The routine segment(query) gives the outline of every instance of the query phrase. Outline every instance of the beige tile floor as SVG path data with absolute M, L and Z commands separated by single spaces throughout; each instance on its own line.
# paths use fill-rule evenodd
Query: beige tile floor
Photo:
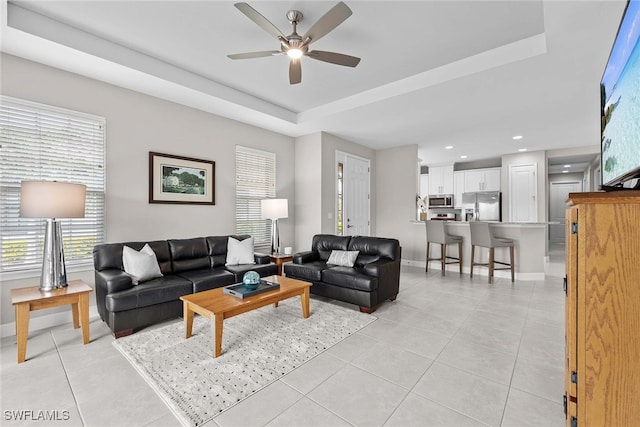
M 420 268 L 402 267 L 401 291 L 396 302 L 386 303 L 374 314 L 378 320 L 279 380 L 209 422 L 206 427 L 259 426 L 519 426 L 563 426 L 564 420 L 562 407 L 563 381 L 564 295 L 562 289 L 563 247 L 552 249 L 546 280 L 510 283 L 507 279 L 498 279 L 489 286 L 485 276 L 470 277 L 451 272 L 444 279 L 436 269 L 426 273 Z M 1 340 L 1 425 L 126 426 L 173 426 L 179 424 L 161 400 L 112 345 L 113 338 L 99 318 L 91 321 L 91 344 L 83 346 L 79 332 L 66 325 L 30 333 L 28 345 L 28 362 L 16 364 L 15 336 Z M 69 421 L 41 422 L 18 422 L 8 419 L 7 411 L 20 410 L 68 411 Z

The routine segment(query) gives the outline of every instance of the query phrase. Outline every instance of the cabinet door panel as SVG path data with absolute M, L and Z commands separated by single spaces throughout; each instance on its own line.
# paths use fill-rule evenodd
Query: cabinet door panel
M 486 169 L 484 173 L 484 182 L 483 191 L 500 191 L 501 187 L 501 168 L 496 168 L 494 169 Z
M 475 192 L 482 191 L 482 186 L 483 172 L 480 170 L 466 170 L 465 173 L 465 192 Z

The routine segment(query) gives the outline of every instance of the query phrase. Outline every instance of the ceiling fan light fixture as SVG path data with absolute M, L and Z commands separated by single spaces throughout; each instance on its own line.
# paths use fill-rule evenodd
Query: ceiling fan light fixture
M 292 59 L 298 59 L 302 57 L 304 53 L 301 49 L 295 48 L 290 48 L 292 49 L 288 49 L 286 53 Z

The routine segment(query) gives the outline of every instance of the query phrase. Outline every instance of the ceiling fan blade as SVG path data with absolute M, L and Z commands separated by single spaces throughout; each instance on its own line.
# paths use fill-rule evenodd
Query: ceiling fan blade
M 325 51 L 314 50 L 309 52 L 305 55 L 311 58 L 322 61 L 339 65 L 351 67 L 356 67 L 359 63 L 361 59 L 357 57 L 347 55 L 338 53 Z
M 283 52 L 276 50 L 269 51 L 263 51 L 251 52 L 234 54 L 226 55 L 231 59 L 237 60 L 238 59 L 246 59 L 264 57 L 278 55 L 282 54 Z
M 286 36 L 273 24 L 262 15 L 249 5 L 246 3 L 236 3 L 234 6 L 264 30 L 271 35 L 279 39 L 281 37 L 286 39 Z
M 316 22 L 301 39 L 305 40 L 309 37 L 313 43 L 327 34 L 339 25 L 352 14 L 351 10 L 344 2 L 340 2 L 331 9 Z
M 292 85 L 297 84 L 301 82 L 301 63 L 300 59 L 291 59 L 290 61 L 289 72 L 289 76 L 290 84 Z

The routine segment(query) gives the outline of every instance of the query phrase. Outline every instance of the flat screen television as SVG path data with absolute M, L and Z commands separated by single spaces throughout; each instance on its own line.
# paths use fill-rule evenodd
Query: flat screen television
M 624 13 L 600 84 L 601 100 L 601 168 L 603 189 L 610 190 L 633 186 L 635 178 L 635 188 L 640 188 L 640 154 L 640 0 L 629 0 Z

